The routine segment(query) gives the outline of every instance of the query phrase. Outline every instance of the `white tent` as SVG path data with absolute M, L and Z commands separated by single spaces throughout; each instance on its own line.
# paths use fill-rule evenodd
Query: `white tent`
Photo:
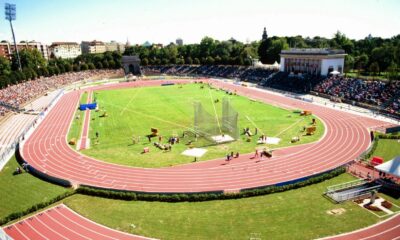
M 335 70 L 335 71 L 330 72 L 331 75 L 339 75 L 341 73 L 339 72 Z
M 393 159 L 389 161 L 379 165 L 374 168 L 380 171 L 383 172 L 384 172 L 397 177 L 400 177 L 400 156 L 398 156 Z

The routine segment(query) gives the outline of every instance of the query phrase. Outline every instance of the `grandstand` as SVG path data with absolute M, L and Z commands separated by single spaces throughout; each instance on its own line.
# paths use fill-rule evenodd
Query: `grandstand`
M 200 76 L 222 78 L 227 78 L 240 80 L 254 83 L 258 83 L 268 78 L 275 70 L 244 66 L 236 66 L 214 65 L 202 65 L 198 66 L 192 65 L 170 65 L 168 66 L 148 66 L 142 67 L 142 72 L 146 75 L 158 75 L 162 74 L 182 76 Z

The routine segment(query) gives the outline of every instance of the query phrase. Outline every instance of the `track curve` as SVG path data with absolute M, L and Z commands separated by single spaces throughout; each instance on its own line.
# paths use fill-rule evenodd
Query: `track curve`
M 236 90 L 238 94 L 284 108 L 310 110 L 324 122 L 326 133 L 319 142 L 280 149 L 274 152 L 274 157 L 267 161 L 260 162 L 250 159 L 251 154 L 245 154 L 228 165 L 223 164 L 223 160 L 212 160 L 205 162 L 166 168 L 152 169 L 122 166 L 103 162 L 81 154 L 71 149 L 67 144 L 66 137 L 80 97 L 80 91 L 73 91 L 65 94 L 28 139 L 21 144 L 21 155 L 33 168 L 48 175 L 69 181 L 75 184 L 82 184 L 101 188 L 145 192 L 170 193 L 185 193 L 215 191 L 237 190 L 277 184 L 302 178 L 325 172 L 352 161 L 370 145 L 370 137 L 367 128 L 385 124 L 381 121 L 336 110 L 256 89 L 248 88 L 214 80 L 204 80 L 212 82 L 216 86 L 232 90 Z M 128 87 L 141 87 L 159 85 L 166 81 L 158 80 L 152 80 L 93 87 L 85 90 L 93 91 L 97 90 L 116 89 Z M 183 80 L 175 80 L 167 82 L 186 82 Z

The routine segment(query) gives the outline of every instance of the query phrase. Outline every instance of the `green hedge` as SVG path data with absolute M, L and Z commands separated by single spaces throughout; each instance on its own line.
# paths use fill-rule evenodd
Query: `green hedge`
M 400 139 L 400 135 L 395 135 L 383 134 L 379 134 L 378 137 L 380 139 Z
M 374 153 L 376 149 L 380 138 L 379 136 L 375 136 L 374 139 L 374 141 L 373 141 L 371 149 L 365 154 L 363 158 L 365 159 L 363 160 L 368 160 Z
M 56 197 L 45 202 L 42 202 L 34 205 L 27 209 L 17 212 L 12 213 L 7 216 L 3 218 L 0 218 L 0 225 L 3 225 L 9 222 L 14 220 L 25 216 L 29 214 L 44 208 L 63 199 L 72 195 L 75 194 L 75 191 L 69 191 L 57 196 Z
M 243 190 L 237 193 L 231 193 L 225 194 L 221 192 L 208 193 L 168 194 L 144 193 L 121 191 L 102 189 L 86 186 L 82 186 L 77 189 L 76 192 L 81 194 L 102 197 L 114 199 L 127 200 L 159 201 L 162 202 L 195 202 L 215 200 L 234 199 L 243 198 L 262 195 L 285 191 L 300 188 L 309 185 L 321 182 L 339 175 L 345 172 L 345 167 L 340 167 L 327 173 L 312 177 L 303 181 L 284 185 L 282 186 L 270 186 L 259 188 Z

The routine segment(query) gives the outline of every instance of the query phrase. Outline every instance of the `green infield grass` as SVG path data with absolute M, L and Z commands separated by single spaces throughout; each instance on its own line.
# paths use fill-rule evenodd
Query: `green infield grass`
M 395 157 L 400 155 L 400 141 L 397 139 L 379 139 L 376 150 L 373 153 L 371 157 L 371 158 L 374 156 L 379 156 L 383 158 L 385 162 L 388 161 L 392 160 Z
M 82 127 L 83 122 L 84 118 L 84 111 L 77 110 L 74 116 L 72 124 L 68 134 L 68 141 L 74 138 L 77 140 L 81 137 Z M 80 98 L 80 104 L 83 104 L 87 102 L 87 97 L 88 93 L 87 92 L 83 92 Z
M 14 172 L 19 165 L 14 157 L 12 157 L 0 173 L 0 191 L 1 195 L 0 200 L 0 218 L 3 218 L 12 213 L 25 210 L 36 204 L 42 203 L 54 198 L 59 195 L 65 193 L 70 190 L 41 180 L 25 172 L 17 175 L 13 175 Z
M 132 166 L 145 167 L 164 167 L 192 162 L 194 158 L 181 155 L 182 152 L 188 148 L 188 140 L 182 137 L 180 143 L 172 146 L 172 151 L 162 151 L 152 144 L 159 141 L 158 137 L 152 139 L 151 144 L 145 136 L 151 133 L 151 128 L 157 128 L 162 137 L 162 143 L 166 144 L 169 137 L 174 135 L 181 136 L 183 132 L 193 128 L 194 122 L 194 102 L 201 102 L 205 109 L 211 114 L 221 115 L 222 109 L 222 99 L 225 97 L 229 98 L 232 105 L 239 114 L 238 124 L 240 132 L 247 127 L 254 133 L 256 125 L 258 129 L 258 135 L 251 137 L 251 141 L 247 142 L 246 136 L 242 135 L 234 142 L 207 147 L 207 153 L 198 160 L 206 160 L 225 157 L 227 153 L 233 152 L 242 154 L 252 152 L 258 147 L 266 146 L 257 144 L 258 137 L 263 133 L 268 136 L 281 138 L 279 145 L 267 145 L 268 149 L 296 145 L 289 142 L 294 136 L 300 136 L 301 141 L 295 144 L 309 143 L 320 139 L 324 132 L 324 127 L 321 121 L 317 119 L 317 132 L 311 136 L 307 136 L 301 131 L 303 127 L 311 125 L 311 121 L 314 116 L 301 116 L 297 113 L 253 100 L 242 96 L 228 95 L 223 91 L 206 87 L 200 89 L 200 84 L 187 84 L 181 88 L 177 85 L 100 91 L 94 93 L 100 108 L 99 112 L 91 111 L 90 132 L 91 148 L 81 151 L 85 154 L 108 162 Z M 82 116 L 80 121 L 75 119 L 70 130 L 77 132 L 81 126 Z M 150 149 L 149 153 L 141 154 L 145 147 Z M 133 137 L 137 140 L 140 136 L 140 141 L 133 144 Z M 101 117 L 105 112 L 107 113 L 107 117 Z M 99 139 L 94 135 L 99 132 Z M 218 99 L 218 103 L 213 102 Z
M 82 215 L 94 221 L 118 230 L 160 239 L 248 239 L 257 235 L 261 239 L 313 239 L 324 236 L 333 235 L 358 229 L 378 222 L 379 218 L 352 202 L 347 202 L 340 204 L 335 204 L 322 196 L 327 186 L 354 180 L 354 177 L 347 174 L 343 174 L 337 177 L 320 183 L 294 190 L 262 196 L 242 199 L 201 202 L 191 202 L 173 203 L 114 200 L 96 197 L 85 196 L 77 194 L 64 200 L 64 203 Z M 345 209 L 341 215 L 331 215 L 326 212 L 334 209 Z

